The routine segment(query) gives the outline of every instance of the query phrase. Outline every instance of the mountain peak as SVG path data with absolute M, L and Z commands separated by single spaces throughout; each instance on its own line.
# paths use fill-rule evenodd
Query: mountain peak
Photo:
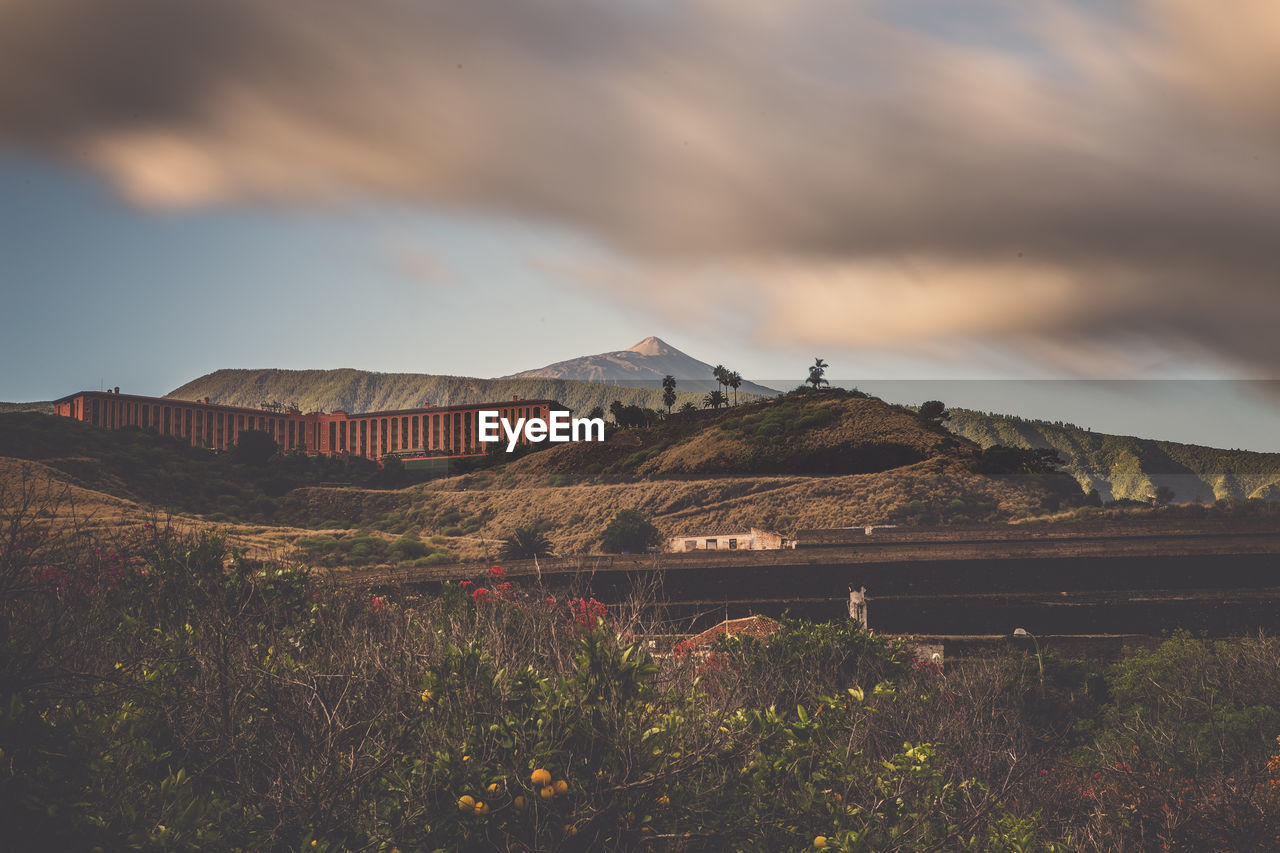
M 711 365 L 689 356 L 656 336 L 649 336 L 627 349 L 569 359 L 534 370 L 527 370 L 507 378 L 549 378 L 614 383 L 625 383 L 643 387 L 661 387 L 664 376 L 669 375 L 681 382 L 680 390 L 701 392 L 720 387 L 713 378 Z M 742 387 L 743 393 L 770 396 L 777 394 L 775 390 L 746 381 Z
M 646 356 L 655 356 L 674 351 L 673 348 L 665 342 L 655 336 L 650 335 L 629 348 L 625 351 L 635 353 Z

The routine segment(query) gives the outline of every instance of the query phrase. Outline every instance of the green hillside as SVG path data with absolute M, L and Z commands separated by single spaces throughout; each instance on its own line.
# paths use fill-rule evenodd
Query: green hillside
M 294 403 L 304 411 L 341 409 L 353 413 L 429 406 L 495 402 L 518 397 L 529 399 L 555 399 L 582 415 L 597 406 L 607 409 L 614 400 L 650 408 L 662 408 L 662 390 L 573 380 L 545 378 L 485 379 L 424 374 L 380 373 L 346 368 L 333 370 L 222 369 L 198 378 L 170 392 L 169 397 L 194 401 L 208 396 L 213 402 L 231 405 L 256 406 L 267 402 Z M 687 400 L 701 406 L 702 394 L 678 392 L 677 408 Z
M 1071 424 L 1024 419 L 1019 417 L 956 409 L 947 425 L 955 433 L 986 447 L 996 444 L 1026 448 L 1056 448 L 1067 462 L 1066 468 L 1087 490 L 1096 488 L 1103 499 L 1143 499 L 1161 485 L 1173 489 L 1178 502 L 1258 498 L 1280 500 L 1280 454 L 1218 449 L 1195 445 L 1092 432 Z

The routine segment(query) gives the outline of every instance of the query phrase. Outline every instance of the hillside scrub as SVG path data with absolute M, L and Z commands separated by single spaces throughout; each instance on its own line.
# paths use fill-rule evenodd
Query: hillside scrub
M 905 645 L 841 622 L 825 625 L 785 619 L 770 644 L 728 637 L 697 653 L 657 655 L 650 645 L 652 601 L 600 602 L 512 584 L 499 567 L 426 598 L 338 592 L 290 565 L 249 560 L 218 537 L 150 525 L 118 530 L 113 538 L 50 534 L 39 492 L 6 496 L 0 527 L 0 816 L 9 849 L 264 850 L 806 850 L 820 836 L 838 850 L 1261 849 L 1271 844 L 1279 814 L 1280 643 L 1271 637 L 1212 642 L 1181 636 L 1109 668 L 1069 661 L 1014 652 L 942 667 L 910 656 Z
M 1097 489 L 1103 501 L 1128 499 L 1144 501 L 1162 485 L 1174 489 L 1180 502 L 1225 500 L 1272 499 L 1280 498 L 1280 454 L 1220 449 L 1195 445 L 1094 432 L 1069 423 L 1045 421 L 956 409 L 947 424 L 949 430 L 986 448 L 995 445 L 1029 449 L 1057 449 L 1066 462 L 1065 470 L 1086 490 Z

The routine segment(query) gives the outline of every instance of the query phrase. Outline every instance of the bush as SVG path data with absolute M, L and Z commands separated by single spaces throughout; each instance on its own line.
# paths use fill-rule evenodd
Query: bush
M 601 548 L 606 553 L 642 553 L 661 544 L 661 532 L 644 516 L 635 509 L 624 509 L 618 511 L 603 533 L 601 540 Z

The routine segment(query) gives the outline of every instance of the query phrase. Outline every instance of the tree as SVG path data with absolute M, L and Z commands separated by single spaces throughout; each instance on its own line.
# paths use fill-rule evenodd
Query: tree
M 826 369 L 829 365 L 821 358 L 815 358 L 815 364 L 809 368 L 809 378 L 805 381 L 812 386 L 814 390 L 819 390 L 821 386 L 830 384 L 824 377 Z
M 615 400 L 610 404 L 609 411 L 618 425 L 622 427 L 622 422 L 625 416 L 625 406 L 620 400 Z
M 662 379 L 663 391 L 662 400 L 669 414 L 677 398 L 676 391 L 677 380 L 672 375 L 668 374 Z
M 717 409 L 728 404 L 728 400 L 722 391 L 718 389 L 706 394 L 703 399 L 704 407 Z
M 1151 497 L 1155 506 L 1160 507 L 1170 504 L 1174 501 L 1176 494 L 1172 488 L 1163 485 L 1157 487 L 1154 493 Z
M 918 414 L 921 419 L 931 424 L 938 425 L 951 418 L 951 414 L 947 412 L 943 402 L 935 400 L 923 402 L 918 410 Z
M 693 412 L 697 410 L 697 406 L 691 401 L 687 401 L 681 406 L 680 413 L 688 413 Z
M 976 473 L 992 475 L 1027 474 L 1046 474 L 1055 472 L 1065 463 L 1055 448 L 1017 448 L 999 445 L 992 445 L 982 451 L 981 455 L 975 460 L 974 469 Z
M 602 550 L 607 553 L 642 553 L 660 544 L 661 535 L 657 528 L 641 513 L 633 509 L 618 510 L 614 518 L 606 528 L 601 539 Z
M 726 385 L 734 390 L 734 399 L 733 403 L 736 407 L 738 403 L 738 397 L 737 392 L 743 381 L 741 374 L 735 370 L 727 374 L 726 379 Z
M 247 430 L 239 433 L 237 442 L 232 451 L 232 457 L 237 462 L 260 468 L 265 467 L 269 459 L 278 452 L 278 445 L 272 436 L 267 432 L 258 430 Z
M 549 538 L 544 534 L 537 523 L 516 528 L 503 542 L 499 552 L 502 559 L 530 559 L 552 555 L 552 548 Z
M 591 409 L 587 415 L 587 418 L 592 419 L 604 419 L 606 413 L 603 407 L 597 405 Z

